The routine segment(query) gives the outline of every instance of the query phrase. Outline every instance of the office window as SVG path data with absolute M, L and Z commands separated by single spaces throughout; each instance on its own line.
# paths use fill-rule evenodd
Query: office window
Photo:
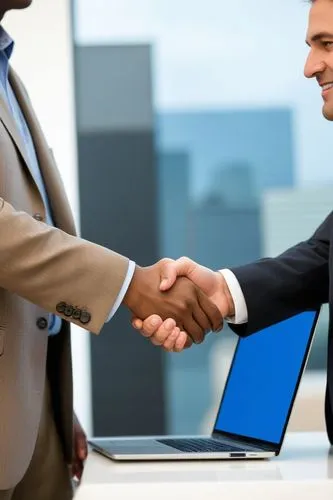
M 93 11 L 89 0 L 75 0 L 75 35 L 77 44 L 122 46 L 149 45 L 151 56 L 154 122 L 155 159 L 156 163 L 159 255 L 173 257 L 187 255 L 209 267 L 218 268 L 243 264 L 264 256 L 273 256 L 310 235 L 333 208 L 333 177 L 330 124 L 321 116 L 321 97 L 316 82 L 305 81 L 303 67 L 307 52 L 305 37 L 308 7 L 304 2 L 285 0 L 277 2 L 238 0 L 184 0 L 180 2 L 173 0 L 95 0 Z M 213 393 L 222 392 L 223 384 L 220 378 L 225 376 L 236 339 L 227 329 L 224 334 L 210 336 L 204 344 L 180 355 L 166 355 L 167 430 L 176 433 L 201 431 Z M 307 371 L 324 370 L 326 362 L 326 346 L 328 315 L 324 308 Z

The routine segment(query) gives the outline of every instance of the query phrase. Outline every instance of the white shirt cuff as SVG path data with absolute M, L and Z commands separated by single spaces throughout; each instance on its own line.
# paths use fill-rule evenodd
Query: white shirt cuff
M 110 313 L 106 321 L 107 322 L 109 322 L 116 312 L 121 304 L 130 284 L 135 270 L 135 262 L 131 261 L 129 261 L 129 263 L 127 273 L 121 289 L 114 303 Z
M 248 314 L 247 307 L 243 293 L 240 285 L 236 277 L 233 272 L 228 269 L 224 269 L 220 271 L 224 278 L 226 282 L 233 300 L 235 309 L 235 317 L 225 318 L 227 322 L 235 324 L 243 324 L 248 322 Z

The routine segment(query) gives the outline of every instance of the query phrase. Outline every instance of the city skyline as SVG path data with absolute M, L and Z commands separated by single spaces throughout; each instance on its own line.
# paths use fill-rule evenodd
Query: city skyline
M 295 166 L 294 135 L 292 115 L 292 110 L 285 108 L 266 108 L 268 109 L 250 110 L 245 109 L 208 111 L 202 110 L 167 112 L 161 112 L 156 115 L 155 120 L 156 146 L 158 151 L 179 150 L 189 153 L 191 159 L 190 170 L 190 197 L 192 201 L 198 202 L 211 190 L 211 179 L 215 174 L 216 167 L 221 165 L 240 164 L 251 165 L 252 169 L 253 189 L 258 193 L 267 188 L 274 187 L 285 187 L 293 185 L 295 181 Z
M 296 183 L 301 186 L 333 182 L 333 170 L 331 164 L 331 146 L 332 124 L 322 117 L 322 98 L 316 81 L 309 81 L 304 78 L 303 69 L 308 52 L 305 40 L 309 6 L 307 2 L 283 0 L 273 4 L 263 0 L 250 3 L 244 0 L 225 2 L 214 0 L 193 3 L 187 0 L 173 4 L 166 0 L 142 0 L 139 5 L 133 0 L 124 0 L 120 3 L 115 0 L 96 0 L 92 12 L 89 0 L 74 0 L 75 41 L 79 45 L 121 45 L 149 43 L 152 47 L 153 81 L 153 104 L 156 112 L 172 110 L 259 109 L 269 106 L 291 108 L 294 117 L 295 151 L 295 173 Z M 178 14 L 172 18 L 172 30 L 170 30 L 170 14 L 173 10 Z M 283 38 L 281 34 L 280 25 L 283 25 Z

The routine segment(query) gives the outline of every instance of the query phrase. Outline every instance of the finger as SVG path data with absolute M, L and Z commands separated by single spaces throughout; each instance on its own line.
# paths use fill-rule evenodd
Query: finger
M 141 330 L 143 334 L 146 332 L 145 336 L 149 336 L 159 327 L 163 320 L 157 315 L 156 316 L 155 314 L 150 316 L 143 321 L 141 319 L 137 318 L 132 318 L 132 319 L 131 323 L 134 328 L 138 330 Z
M 205 334 L 209 332 L 212 328 L 209 317 L 207 316 L 205 312 L 201 307 L 199 303 L 199 302 L 195 305 L 193 309 L 193 313 L 192 313 L 195 320 L 201 327 L 204 330 Z
M 203 342 L 205 332 L 203 328 L 201 328 L 200 324 L 198 324 L 190 312 L 185 317 L 183 323 L 184 321 L 184 329 L 188 334 L 190 336 L 194 343 L 199 344 Z
M 155 314 L 154 314 L 145 319 L 142 323 L 142 325 L 140 329 L 141 331 L 140 333 L 145 337 L 151 337 L 160 327 L 163 323 L 163 321 L 161 317 Z
M 76 447 L 76 452 L 78 459 L 82 461 L 86 460 L 88 452 L 87 441 L 86 437 L 84 433 L 80 433 L 77 438 Z
M 221 330 L 223 326 L 223 318 L 220 311 L 214 303 L 200 290 L 198 290 L 198 298 L 199 304 L 201 308 L 209 319 L 212 331 L 216 332 Z
M 83 464 L 81 461 L 77 460 L 73 463 L 72 468 L 72 473 L 73 477 L 77 477 L 79 481 L 80 479 L 81 481 L 83 471 L 84 469 Z
M 185 349 L 186 349 L 190 348 L 193 344 L 193 342 L 190 336 L 186 334 L 188 333 L 184 332 L 182 333 L 185 333 L 187 337 L 186 342 L 184 348 Z
M 186 333 L 187 332 L 181 331 L 178 336 L 178 337 L 175 342 L 174 348 L 174 352 L 181 352 L 185 347 L 188 337 Z
M 174 348 L 178 337 L 180 333 L 180 331 L 179 327 L 175 327 L 168 337 L 165 340 L 163 344 L 163 348 L 168 352 L 172 352 Z
M 165 341 L 175 328 L 176 324 L 175 320 L 168 318 L 162 324 L 158 329 L 151 337 L 150 339 L 153 344 L 159 346 L 163 345 Z
M 131 323 L 132 327 L 138 330 L 142 330 L 143 326 L 143 321 L 141 319 L 137 318 L 132 318 Z
M 75 459 L 72 464 L 72 477 L 78 476 L 76 475 L 80 472 L 79 471 L 78 461 Z

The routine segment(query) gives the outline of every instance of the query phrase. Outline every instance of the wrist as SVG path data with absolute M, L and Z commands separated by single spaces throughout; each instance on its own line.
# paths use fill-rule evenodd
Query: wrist
M 218 280 L 221 296 L 224 298 L 223 303 L 224 307 L 223 308 L 223 316 L 226 317 L 234 317 L 235 315 L 235 306 L 233 298 L 227 283 L 223 275 L 220 271 L 216 271 L 216 275 Z M 227 310 L 225 310 L 225 303 L 227 306 Z
M 140 283 L 142 272 L 143 272 L 143 268 L 137 265 L 135 265 L 135 267 L 131 282 L 123 299 L 123 303 L 128 309 L 132 310 L 136 308 L 137 303 L 140 299 L 140 294 L 138 293 L 138 289 L 137 285 L 139 281 Z

